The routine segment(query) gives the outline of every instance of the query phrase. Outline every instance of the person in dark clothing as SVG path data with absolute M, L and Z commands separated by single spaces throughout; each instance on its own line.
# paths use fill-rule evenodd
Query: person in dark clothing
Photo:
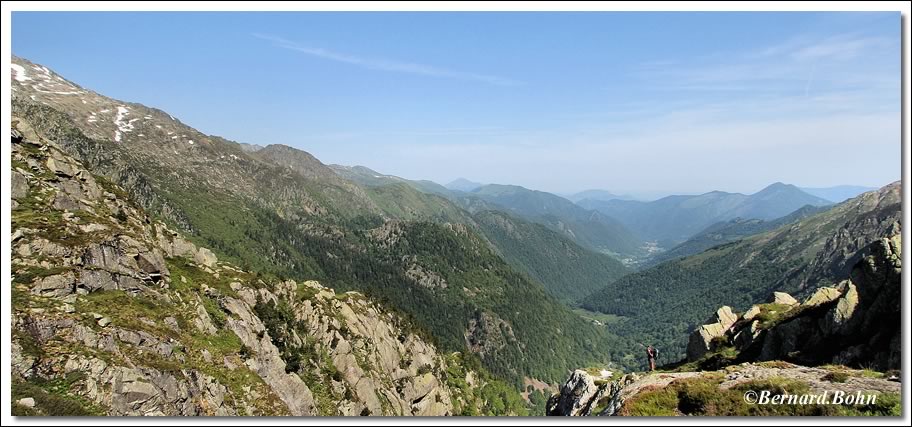
M 658 350 L 651 345 L 646 348 L 647 357 L 650 371 L 655 371 L 655 363 L 658 356 Z

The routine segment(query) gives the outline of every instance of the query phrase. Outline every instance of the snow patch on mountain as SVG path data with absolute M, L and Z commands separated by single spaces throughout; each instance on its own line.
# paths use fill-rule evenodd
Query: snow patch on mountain
M 117 114 L 114 120 L 114 124 L 117 126 L 118 130 L 115 131 L 115 141 L 120 142 L 122 138 L 122 133 L 124 133 L 132 131 L 134 127 L 132 123 L 138 119 L 132 119 L 128 121 L 124 122 L 123 120 L 125 116 L 129 115 L 129 109 L 124 106 L 117 106 Z
M 23 81 L 32 80 L 27 75 L 25 68 L 18 64 L 12 63 L 11 68 L 15 73 L 14 79 L 20 82 L 25 82 Z

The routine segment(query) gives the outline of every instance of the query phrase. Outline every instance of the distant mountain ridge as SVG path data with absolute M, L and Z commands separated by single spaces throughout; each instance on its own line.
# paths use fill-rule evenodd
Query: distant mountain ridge
M 484 184 L 471 181 L 464 178 L 459 178 L 445 185 L 445 187 L 451 190 L 461 191 L 466 192 L 470 192 L 478 188 L 483 186 Z
M 472 212 L 491 209 L 506 211 L 559 232 L 582 246 L 601 252 L 612 253 L 629 262 L 644 255 L 641 241 L 633 233 L 617 220 L 593 210 L 585 209 L 562 197 L 549 193 L 512 185 L 488 184 L 465 195 L 457 195 L 455 199 L 462 206 Z
M 738 218 L 713 224 L 684 242 L 668 250 L 651 257 L 643 266 L 653 266 L 671 260 L 697 254 L 713 247 L 738 240 L 749 236 L 775 229 L 785 224 L 789 224 L 826 210 L 829 207 L 818 207 L 807 205 L 784 217 L 768 221 L 757 219 L 750 219 Z
M 610 191 L 597 189 L 591 189 L 569 195 L 566 198 L 576 203 L 586 199 L 603 201 L 616 200 L 636 200 L 636 198 L 628 194 L 618 195 Z
M 596 210 L 619 221 L 633 231 L 642 239 L 649 241 L 659 241 L 661 246 L 669 247 L 682 242 L 714 223 L 737 218 L 770 220 L 784 216 L 806 205 L 823 206 L 831 204 L 829 201 L 806 193 L 794 186 L 777 182 L 756 193 L 749 195 L 716 191 L 694 196 L 670 196 L 654 201 L 648 202 L 621 200 L 600 201 L 594 200 L 583 200 L 577 204 L 586 208 Z

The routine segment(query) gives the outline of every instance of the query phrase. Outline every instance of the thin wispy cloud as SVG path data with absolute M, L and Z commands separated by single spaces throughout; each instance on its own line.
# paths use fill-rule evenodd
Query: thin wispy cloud
M 642 63 L 630 70 L 633 77 L 649 83 L 642 85 L 652 90 L 700 93 L 710 96 L 714 93 L 734 92 L 753 97 L 765 94 L 778 94 L 785 97 L 800 93 L 804 99 L 810 99 L 815 91 L 826 93 L 863 89 L 871 91 L 871 102 L 882 102 L 884 94 L 898 89 L 898 76 L 883 66 L 895 51 L 895 41 L 882 37 L 875 37 L 854 33 L 846 33 L 824 37 L 798 36 L 779 43 L 742 52 L 736 51 L 718 52 L 677 62 L 674 66 L 655 66 L 656 60 Z M 871 103 L 859 107 L 870 108 Z
M 367 69 L 423 75 L 434 77 L 474 81 L 503 86 L 512 86 L 524 84 L 519 81 L 499 76 L 452 70 L 435 66 L 417 63 L 400 61 L 382 58 L 368 58 L 329 50 L 322 48 L 302 45 L 296 42 L 269 34 L 251 33 L 254 37 L 271 42 L 275 46 L 308 55 L 324 59 L 348 64 Z
M 819 42 L 800 47 L 791 53 L 792 58 L 799 60 L 815 60 L 824 59 L 842 61 L 854 59 L 865 52 L 882 47 L 888 46 L 890 41 L 883 38 L 875 37 L 856 37 L 849 35 L 833 37 Z

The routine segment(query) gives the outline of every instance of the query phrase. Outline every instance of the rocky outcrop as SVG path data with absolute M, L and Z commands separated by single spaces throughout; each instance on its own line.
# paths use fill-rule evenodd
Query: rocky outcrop
M 775 304 L 790 306 L 798 305 L 798 301 L 793 297 L 787 293 L 783 292 L 773 292 L 772 303 Z
M 733 313 L 731 308 L 727 306 L 723 306 L 709 319 L 702 325 L 696 328 L 689 338 L 687 349 L 687 356 L 688 360 L 696 360 L 702 357 L 707 353 L 715 350 L 716 345 L 714 340 L 723 337 L 737 321 L 738 316 Z
M 711 400 L 706 404 L 713 405 L 713 394 L 706 386 L 714 387 L 721 396 L 726 390 L 739 389 L 757 389 L 768 386 L 768 382 L 797 384 L 804 388 L 808 394 L 837 393 L 852 395 L 858 393 L 899 395 L 902 386 L 896 377 L 875 378 L 856 370 L 841 368 L 817 368 L 800 366 L 782 362 L 768 363 L 743 363 L 720 370 L 689 372 L 660 372 L 641 375 L 630 374 L 613 381 L 600 381 L 581 370 L 574 371 L 563 387 L 549 399 L 546 416 L 602 416 L 667 414 L 672 415 L 738 415 L 737 407 L 722 403 L 715 409 L 721 412 L 707 414 L 702 412 L 709 408 L 693 405 L 692 400 L 701 398 Z M 701 384 L 698 394 L 687 394 L 681 402 L 681 396 L 666 396 L 661 399 L 650 400 L 649 413 L 641 413 L 633 402 L 644 399 L 649 400 L 651 394 L 665 392 L 685 383 Z M 744 392 L 738 390 L 736 404 L 740 403 Z
M 777 292 L 768 304 L 754 306 L 727 329 L 722 331 L 723 324 L 717 323 L 702 326 L 693 332 L 688 350 L 688 361 L 695 361 L 722 347 L 731 347 L 738 353 L 737 361 L 752 361 L 783 360 L 808 365 L 833 363 L 859 367 L 863 366 L 881 370 L 900 368 L 901 258 L 900 235 L 873 242 L 867 247 L 851 273 L 851 277 L 835 285 L 818 288 L 799 305 L 793 297 Z
M 601 388 L 595 385 L 593 378 L 584 371 L 580 370 L 576 370 L 571 375 L 567 381 L 560 389 L 559 393 L 552 395 L 547 404 L 546 415 L 553 416 L 588 416 L 592 409 L 592 404 L 597 401 L 596 396 L 600 394 Z
M 497 316 L 493 313 L 483 311 L 476 313 L 475 318 L 471 319 L 464 335 L 467 348 L 472 352 L 482 357 L 496 352 L 508 345 L 521 345 L 516 339 L 510 324 Z
M 220 260 L 207 248 L 199 247 L 137 208 L 120 188 L 94 177 L 52 142 L 41 140 L 26 123 L 15 119 L 12 143 L 14 176 L 12 254 L 14 307 L 11 367 L 15 383 L 66 381 L 67 387 L 59 395 L 90 414 L 184 416 L 207 415 L 453 415 L 467 405 L 484 404 L 474 393 L 486 384 L 479 374 L 458 366 L 458 357 L 442 354 L 411 331 L 415 328 L 354 291 L 340 295 L 316 282 L 268 282 Z M 53 415 L 57 409 L 37 396 L 15 396 L 19 406 L 38 414 Z M 465 371 L 472 385 L 453 388 L 447 373 Z

